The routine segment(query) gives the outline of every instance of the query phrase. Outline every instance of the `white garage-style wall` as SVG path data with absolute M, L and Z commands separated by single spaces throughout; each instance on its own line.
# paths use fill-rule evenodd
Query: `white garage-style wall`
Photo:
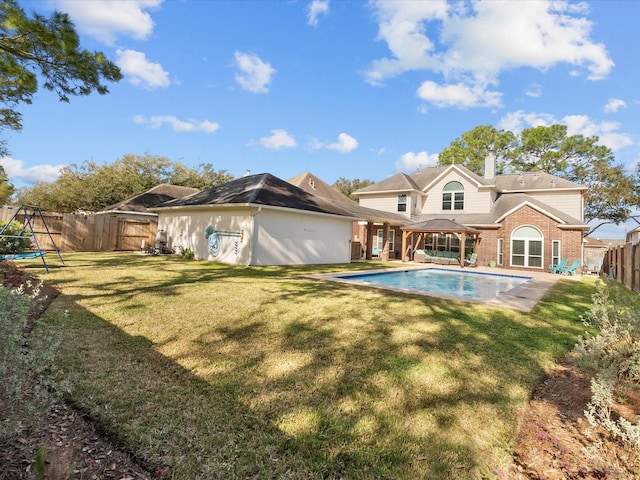
M 349 263 L 351 258 L 351 250 L 352 218 L 292 210 L 264 208 L 260 214 L 254 216 L 253 254 L 252 265 L 282 265 L 305 264 Z
M 184 248 L 192 249 L 197 259 L 244 265 L 279 265 L 349 263 L 351 256 L 351 231 L 353 218 L 282 208 L 248 206 L 244 207 L 222 206 L 191 208 L 186 207 L 160 211 L 158 229 L 166 231 L 169 245 L 177 251 Z

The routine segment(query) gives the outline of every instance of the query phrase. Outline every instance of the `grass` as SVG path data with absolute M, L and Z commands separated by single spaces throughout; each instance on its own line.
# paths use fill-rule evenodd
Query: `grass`
M 338 479 L 455 479 L 492 478 L 509 463 L 521 412 L 539 377 L 571 348 L 585 329 L 579 318 L 589 308 L 595 282 L 561 280 L 531 313 L 314 280 L 302 274 L 380 267 L 381 263 L 295 267 L 239 267 L 203 262 L 187 262 L 175 257 L 112 254 L 65 254 L 65 267 L 51 266 L 45 280 L 57 283 L 63 292 L 44 315 L 45 323 L 64 334 L 58 360 L 72 386 L 69 398 L 150 469 L 164 469 L 164 478 L 189 479 L 243 478 Z

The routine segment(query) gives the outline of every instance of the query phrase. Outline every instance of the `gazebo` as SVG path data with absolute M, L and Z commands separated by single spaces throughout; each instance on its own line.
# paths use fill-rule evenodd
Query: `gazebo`
M 432 219 L 430 220 L 408 225 L 401 227 L 402 233 L 402 261 L 410 261 L 410 252 L 412 245 L 408 245 L 407 240 L 414 234 L 418 234 L 418 243 L 424 238 L 425 234 L 432 233 L 448 233 L 459 234 L 461 237 L 461 243 L 462 253 L 460 256 L 460 265 L 464 267 L 464 247 L 468 236 L 474 239 L 474 251 L 476 250 L 480 239 L 480 231 L 473 228 L 462 225 L 448 219 Z

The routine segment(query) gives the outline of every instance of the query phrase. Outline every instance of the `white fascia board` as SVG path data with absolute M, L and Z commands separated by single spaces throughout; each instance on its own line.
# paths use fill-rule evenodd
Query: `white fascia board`
M 447 175 L 453 170 L 473 184 L 479 189 L 484 187 L 492 189 L 495 188 L 495 185 L 485 185 L 478 182 L 475 178 L 471 176 L 465 171 L 460 169 L 456 164 L 452 164 L 447 167 L 428 184 L 423 188 L 422 192 L 426 193 L 429 190 L 438 182 Z
M 342 218 L 354 221 L 361 220 L 361 217 L 340 215 L 324 212 L 318 212 L 293 208 L 259 204 L 247 203 L 232 203 L 228 204 L 216 204 L 194 205 L 184 206 L 156 207 L 154 210 L 161 212 L 175 212 L 181 210 L 189 211 L 192 210 L 204 210 L 208 209 L 219 210 L 228 210 L 232 209 L 236 210 L 240 209 L 253 208 L 267 209 L 291 212 L 303 212 L 309 214 L 334 217 Z
M 156 217 L 158 213 L 153 213 L 153 211 L 145 212 L 132 211 L 114 210 L 108 210 L 110 211 L 106 211 L 96 212 L 95 215 L 110 215 L 121 214 L 132 215 L 147 216 L 151 216 Z

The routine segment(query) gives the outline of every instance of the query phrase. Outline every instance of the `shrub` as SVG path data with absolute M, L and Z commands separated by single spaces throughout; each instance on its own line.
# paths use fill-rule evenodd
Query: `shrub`
M 24 227 L 22 223 L 14 220 L 7 226 L 7 222 L 4 221 L 0 221 L 0 232 L 6 225 L 7 227 L 0 238 L 0 254 L 11 253 L 20 253 L 32 247 L 31 233 L 25 230 L 21 235 L 20 234 Z M 19 235 L 21 238 L 14 238 Z
M 582 320 L 588 326 L 597 329 L 597 333 L 581 339 L 576 348 L 578 355 L 577 364 L 593 374 L 591 384 L 592 398 L 584 415 L 593 426 L 602 426 L 622 443 L 640 453 L 640 417 L 633 423 L 624 418 L 616 418 L 611 414 L 619 392 L 630 386 L 637 386 L 640 382 L 640 302 L 636 294 L 618 289 L 613 292 L 602 282 L 598 282 L 591 309 Z
M 186 260 L 193 260 L 195 257 L 195 252 L 190 248 L 183 248 L 181 252 L 181 256 Z
M 0 444 L 5 444 L 14 440 L 24 428 L 43 420 L 53 399 L 56 386 L 53 365 L 54 356 L 61 338 L 39 328 L 37 333 L 32 332 L 28 314 L 32 303 L 39 293 L 39 286 L 28 281 L 26 285 L 17 288 L 0 285 L 0 366 L 0 410 L 3 420 L 0 424 Z

